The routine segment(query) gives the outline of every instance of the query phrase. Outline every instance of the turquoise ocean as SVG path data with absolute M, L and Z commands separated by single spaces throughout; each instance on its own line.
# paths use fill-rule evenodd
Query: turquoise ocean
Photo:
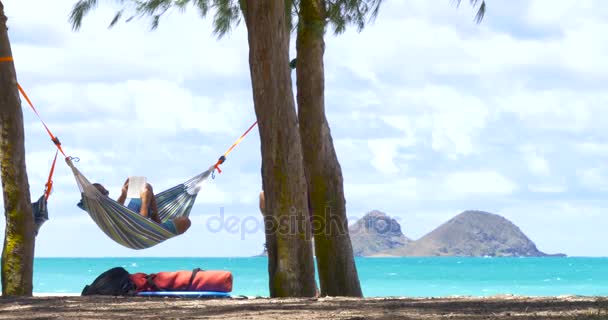
M 608 294 L 608 258 L 549 257 L 545 258 L 479 258 L 433 257 L 431 258 L 357 258 L 356 262 L 364 295 L 369 297 L 378 296 L 434 297 L 459 295 L 470 296 L 486 296 L 504 294 L 535 296 L 583 295 L 591 296 Z M 131 273 L 139 272 L 152 273 L 162 271 L 189 270 L 198 267 L 205 270 L 227 270 L 232 272 L 234 277 L 233 295 L 268 296 L 267 258 L 262 257 L 251 258 L 35 258 L 34 275 L 34 294 L 79 294 L 84 286 L 90 283 L 102 272 L 113 267 L 122 266 Z

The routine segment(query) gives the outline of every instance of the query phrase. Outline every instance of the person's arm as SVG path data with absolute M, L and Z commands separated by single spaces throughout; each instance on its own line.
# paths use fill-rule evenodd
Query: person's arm
M 123 205 L 125 205 L 124 204 L 126 200 L 129 180 L 128 177 L 123 185 L 121 192 L 121 194 L 117 200 L 117 202 Z

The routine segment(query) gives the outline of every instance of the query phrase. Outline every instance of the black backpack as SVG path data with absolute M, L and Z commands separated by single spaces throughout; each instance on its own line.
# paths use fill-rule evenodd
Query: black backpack
M 116 267 L 106 271 L 101 274 L 89 285 L 85 286 L 81 294 L 82 296 L 93 295 L 102 295 L 123 296 L 134 295 L 136 291 L 136 286 L 130 278 L 130 274 L 123 267 Z
M 32 203 L 32 210 L 34 217 L 34 229 L 35 235 L 37 235 L 42 224 L 48 220 L 49 220 L 47 204 L 47 200 L 43 194 L 36 202 Z

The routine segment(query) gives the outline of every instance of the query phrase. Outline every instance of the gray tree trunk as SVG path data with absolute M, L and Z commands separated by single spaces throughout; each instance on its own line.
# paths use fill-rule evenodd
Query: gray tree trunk
M 0 62 L 0 163 L 6 222 L 6 228 L 1 263 L 2 296 L 32 296 L 33 261 L 35 240 L 31 201 L 25 163 L 24 136 L 23 118 L 17 85 L 15 68 L 12 61 Z M 12 57 L 6 23 L 7 19 L 4 13 L 4 6 L 0 0 L 0 57 Z
M 324 93 L 324 67 L 323 58 L 325 46 L 324 42 L 325 14 L 323 0 L 301 0 L 299 13 L 300 17 L 296 42 L 297 54 L 297 94 L 299 125 L 312 214 L 316 256 L 322 295 L 360 297 L 362 294 L 350 239 L 346 214 L 342 172 L 334 147 L 328 123 L 325 116 Z
M 302 153 L 289 66 L 289 32 L 286 18 L 285 1 L 246 0 L 241 2 L 243 12 L 248 30 L 249 60 L 255 110 L 257 118 L 261 142 L 263 189 L 265 196 L 264 218 L 266 226 L 266 242 L 268 258 L 270 296 L 275 297 L 310 297 L 315 295 L 314 259 L 312 254 L 311 237 Z

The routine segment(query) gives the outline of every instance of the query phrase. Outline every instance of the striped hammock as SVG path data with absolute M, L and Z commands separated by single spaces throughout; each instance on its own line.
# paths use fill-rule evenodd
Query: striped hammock
M 143 249 L 151 247 L 177 235 L 153 221 L 144 217 L 105 195 L 92 185 L 80 171 L 73 164 L 69 158 L 65 160 L 72 170 L 82 195 L 82 209 L 88 212 L 91 218 L 106 235 L 123 246 L 133 249 Z M 212 168 L 178 185 L 156 195 L 159 216 L 162 222 L 179 217 L 188 216 L 203 183 L 212 172 Z

